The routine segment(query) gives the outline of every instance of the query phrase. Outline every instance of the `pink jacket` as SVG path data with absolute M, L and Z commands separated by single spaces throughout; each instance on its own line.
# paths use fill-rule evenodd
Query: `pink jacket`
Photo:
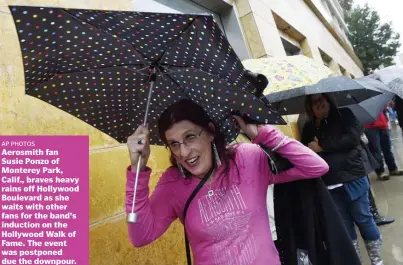
M 267 189 L 270 184 L 283 183 L 302 179 L 319 178 L 329 170 L 327 163 L 315 153 L 296 140 L 286 137 L 278 130 L 268 125 L 262 129 L 253 143 L 261 143 L 271 148 L 281 145 L 276 151 L 293 163 L 293 168 L 275 175 L 271 173 L 266 156 L 256 144 L 243 143 L 238 145 L 235 158 L 235 164 L 231 164 L 230 173 L 218 179 L 223 167 L 217 169 L 213 176 L 215 180 L 210 188 L 214 190 L 214 195 L 210 197 L 207 193 L 210 187 L 205 184 L 190 204 L 186 218 L 186 227 L 190 244 L 194 255 L 194 263 L 198 265 L 229 264 L 261 264 L 280 265 L 278 253 L 272 240 L 266 203 Z M 135 211 L 138 215 L 138 223 L 128 225 L 130 239 L 134 246 L 139 247 L 149 244 L 161 236 L 177 218 L 183 223 L 183 212 L 187 199 L 200 181 L 196 178 L 184 179 L 176 168 L 169 168 L 162 175 L 151 197 L 148 188 L 151 169 L 147 168 L 146 172 L 141 172 L 139 178 Z M 135 175 L 128 167 L 127 172 L 126 201 L 126 209 L 127 213 L 131 212 Z

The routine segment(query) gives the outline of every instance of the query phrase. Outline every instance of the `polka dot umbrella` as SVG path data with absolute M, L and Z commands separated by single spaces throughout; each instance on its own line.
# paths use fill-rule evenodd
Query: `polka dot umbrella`
M 88 10 L 23 6 L 10 6 L 20 42 L 25 73 L 26 94 L 40 99 L 71 114 L 123 143 L 139 125 L 148 123 L 151 144 L 162 145 L 157 133 L 157 121 L 160 115 L 171 104 L 182 99 L 191 99 L 203 107 L 225 135 L 228 143 L 235 140 L 240 131 L 232 116 L 234 112 L 258 123 L 284 124 L 286 123 L 265 99 L 259 86 L 259 77 L 244 69 L 240 60 L 211 15 L 192 14 L 145 13 L 121 11 Z M 132 211 L 131 222 L 136 221 Z
M 247 73 L 236 54 L 211 15 L 202 15 L 170 14 L 88 10 L 19 6 L 10 6 L 20 41 L 25 72 L 26 94 L 39 98 L 71 114 L 109 135 L 123 144 L 138 126 L 148 121 L 151 134 L 150 144 L 163 145 L 156 132 L 158 117 L 168 106 L 178 100 L 186 98 L 191 99 L 203 106 L 227 137 L 227 142 L 232 142 L 240 131 L 230 113 L 235 111 L 260 123 L 285 124 L 285 121 L 270 106 L 267 102 L 263 102 L 252 93 L 257 90 L 245 74 Z

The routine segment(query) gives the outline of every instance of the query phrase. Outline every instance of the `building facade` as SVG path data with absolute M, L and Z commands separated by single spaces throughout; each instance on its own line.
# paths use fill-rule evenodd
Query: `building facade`
M 327 65 L 338 75 L 357 77 L 362 76 L 362 67 L 346 37 L 347 29 L 343 21 L 343 13 L 336 0 L 112 0 L 4 0 L 0 10 L 0 118 L 2 122 L 2 135 L 90 135 L 90 227 L 90 265 L 164 264 L 186 264 L 182 225 L 178 221 L 174 222 L 165 234 L 155 242 L 143 248 L 134 248 L 129 241 L 124 204 L 126 179 L 125 174 L 129 161 L 126 145 L 122 145 L 76 118 L 41 101 L 25 95 L 24 72 L 18 39 L 13 20 L 7 5 L 27 5 L 90 9 L 159 12 L 210 13 L 214 15 L 218 23 L 241 59 L 284 56 L 302 54 Z M 150 183 L 150 192 L 154 189 L 160 175 L 169 165 L 168 154 L 166 148 L 153 146 L 148 165 L 153 171 Z M 287 135 L 293 135 L 287 126 L 282 128 Z
M 355 54 L 347 36 L 348 29 L 344 21 L 343 11 L 337 0 L 198 0 L 133 0 L 134 9 L 140 11 L 163 12 L 200 13 L 212 13 L 241 59 L 298 55 L 304 55 L 322 62 L 334 71 L 336 75 L 344 75 L 350 77 L 359 77 L 363 75 L 361 63 Z

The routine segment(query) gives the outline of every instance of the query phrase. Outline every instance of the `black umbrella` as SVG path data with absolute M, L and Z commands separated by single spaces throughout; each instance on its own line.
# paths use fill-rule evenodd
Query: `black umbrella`
M 282 115 L 301 114 L 305 113 L 304 103 L 306 96 L 311 95 L 324 93 L 329 95 L 338 107 L 342 107 L 359 103 L 382 93 L 382 92 L 373 85 L 368 82 L 364 82 L 361 80 L 355 80 L 345 77 L 339 76 L 337 77 L 331 77 L 320 80 L 317 84 L 281 91 L 276 93 L 268 94 L 266 97 Z
M 24 65 L 26 85 L 26 94 L 39 98 L 73 115 L 109 135 L 121 143 L 125 142 L 137 126 L 148 123 L 150 130 L 150 144 L 163 145 L 157 134 L 157 119 L 167 107 L 178 100 L 188 98 L 200 104 L 225 134 L 227 142 L 233 142 L 240 130 L 231 115 L 235 112 L 259 123 L 286 124 L 285 122 L 261 94 L 263 89 L 258 87 L 260 79 L 244 69 L 241 62 L 211 15 L 147 13 L 116 11 L 86 10 L 21 6 L 10 6 L 20 41 Z
M 380 82 L 374 79 L 368 77 L 359 78 L 355 79 L 355 80 L 362 82 L 362 84 L 367 84 L 372 86 L 376 88 L 383 93 L 370 98 L 359 103 L 346 106 L 344 107 L 350 108 L 360 122 L 360 123 L 364 125 L 373 122 L 378 119 L 380 113 L 384 110 L 388 103 L 392 100 L 395 95 L 387 86 Z

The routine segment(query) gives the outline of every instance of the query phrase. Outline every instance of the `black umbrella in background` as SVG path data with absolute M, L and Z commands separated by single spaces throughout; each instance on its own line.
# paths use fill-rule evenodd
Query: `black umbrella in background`
M 356 104 L 344 106 L 350 109 L 355 115 L 361 124 L 365 125 L 373 122 L 377 120 L 382 111 L 386 108 L 387 104 L 392 100 L 395 95 L 387 86 L 380 82 L 374 79 L 367 77 L 365 77 L 354 79 L 363 83 L 361 84 L 367 84 L 372 86 L 376 88 L 383 93 L 375 96 Z
M 307 86 L 281 91 L 276 93 L 268 94 L 267 98 L 279 112 L 280 114 L 284 115 L 301 114 L 305 113 L 305 97 L 310 95 L 319 94 L 327 94 L 332 98 L 337 106 L 342 107 L 354 104 L 357 104 L 361 102 L 377 95 L 382 94 L 382 92 L 369 82 L 364 82 L 361 80 L 355 80 L 342 76 L 338 76 L 336 77 L 325 78 L 313 85 Z
M 357 103 L 342 106 L 341 108 L 349 108 L 353 113 L 361 124 L 364 125 L 371 123 L 378 119 L 378 117 L 395 95 L 392 90 L 382 83 L 368 76 L 355 79 L 354 80 L 358 82 L 362 85 L 366 87 L 371 87 L 379 90 L 379 94 Z M 298 127 L 301 134 L 303 127 L 308 119 L 305 113 L 299 116 L 298 121 Z
M 157 122 L 160 115 L 170 104 L 182 99 L 191 99 L 203 107 L 225 135 L 227 142 L 232 142 L 239 133 L 239 128 L 232 116 L 234 112 L 258 123 L 285 124 L 285 122 L 262 95 L 266 79 L 261 76 L 257 77 L 243 68 L 242 64 L 211 15 L 188 14 L 143 13 L 135 12 L 88 10 L 19 6 L 10 6 L 17 30 L 22 52 L 25 73 L 26 93 L 65 111 L 102 131 L 123 144 L 139 125 L 148 123 L 150 130 L 150 144 L 163 145 L 157 134 Z M 134 207 L 139 171 L 136 175 L 132 212 L 128 217 L 128 222 L 136 222 Z

